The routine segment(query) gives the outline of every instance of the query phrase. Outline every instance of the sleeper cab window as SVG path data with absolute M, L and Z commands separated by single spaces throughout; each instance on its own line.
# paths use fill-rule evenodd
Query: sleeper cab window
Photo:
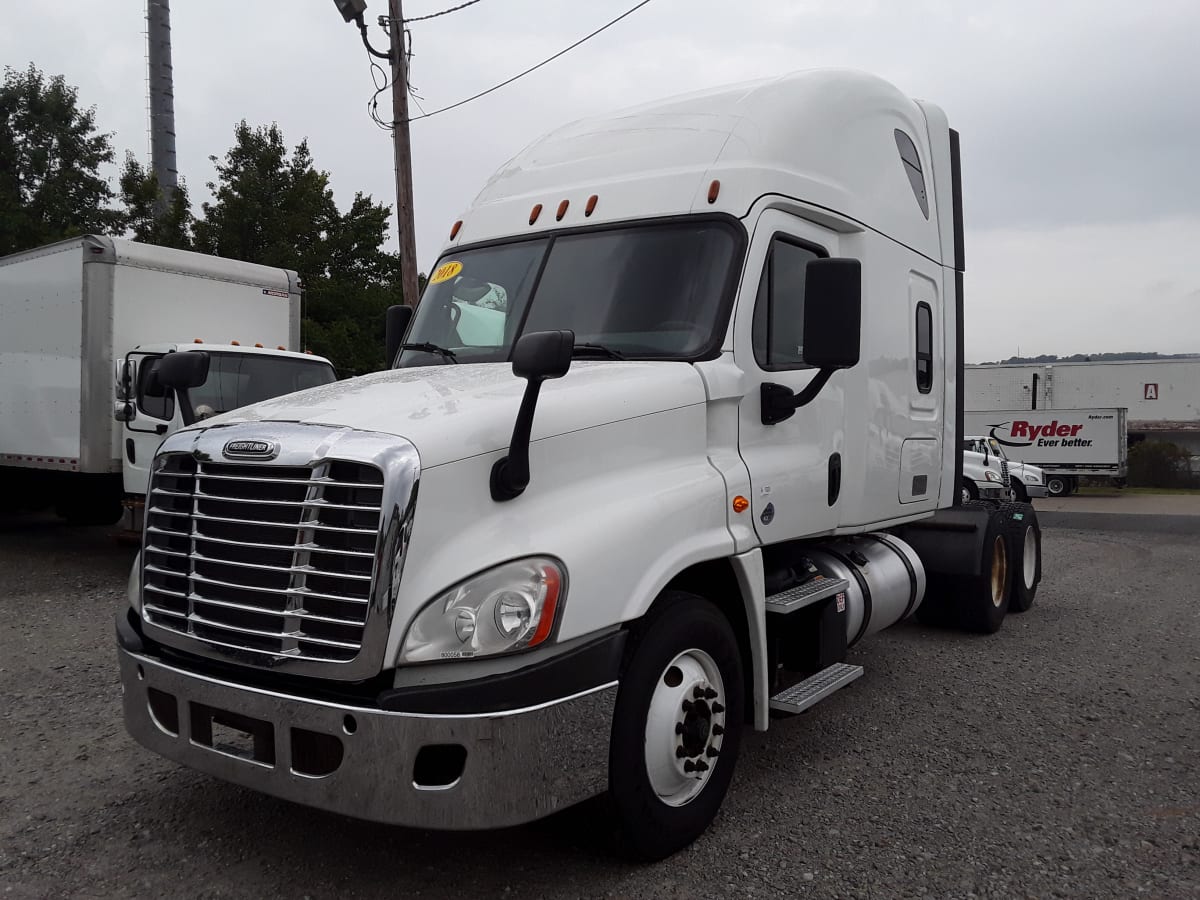
M 925 218 L 929 219 L 929 208 L 924 174 L 916 147 L 911 138 L 899 128 L 894 131 L 896 144 L 900 155 L 901 162 L 919 206 Z
M 932 323 L 932 314 L 930 304 L 921 301 L 916 308 L 916 345 L 915 349 L 916 371 L 916 379 L 918 391 L 923 394 L 931 393 L 933 382 Z
M 771 243 L 756 299 L 752 327 L 752 341 L 755 359 L 764 370 L 779 370 L 809 368 L 803 361 L 803 328 L 805 277 L 807 263 L 825 254 L 817 249 L 777 236 Z

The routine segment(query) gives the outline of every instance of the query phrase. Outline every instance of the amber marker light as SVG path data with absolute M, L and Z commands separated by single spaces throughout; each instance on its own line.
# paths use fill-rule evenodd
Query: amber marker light
M 463 223 L 462 224 L 462 220 L 457 220 L 453 225 L 450 231 L 450 235 L 449 236 L 450 240 L 455 239 L 459 232 Z
M 547 565 L 542 568 L 542 574 L 545 581 L 546 592 L 539 622 L 534 634 L 530 640 L 528 646 L 533 647 L 543 642 L 550 634 L 553 627 L 562 586 L 561 578 L 558 570 L 554 566 Z
M 710 185 L 708 193 L 708 204 L 714 204 L 718 197 L 720 189 L 720 181 L 714 179 Z
M 557 221 L 561 221 L 565 215 L 569 205 L 569 200 L 565 199 L 560 202 L 560 203 L 557 209 L 556 218 Z
M 231 340 L 230 344 L 233 346 L 240 346 L 240 342 L 236 340 Z
M 738 514 L 742 513 L 749 508 L 750 504 L 746 497 L 739 495 L 733 499 L 732 504 L 733 510 Z
M 585 217 L 590 217 L 594 211 L 595 208 L 598 201 L 598 195 L 593 194 L 587 200 L 585 208 Z
M 535 224 L 543 208 L 542 204 L 538 203 L 533 206 L 529 218 L 529 225 Z

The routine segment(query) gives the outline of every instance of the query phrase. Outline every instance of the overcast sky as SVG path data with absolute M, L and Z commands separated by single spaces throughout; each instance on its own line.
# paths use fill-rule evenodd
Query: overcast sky
M 447 231 L 492 171 L 540 134 L 571 119 L 695 89 L 816 66 L 849 66 L 880 74 L 912 96 L 939 102 L 962 135 L 967 242 L 967 352 L 970 362 L 1032 354 L 1137 350 L 1200 353 L 1200 28 L 1200 3 L 1195 0 L 1008 0 L 1004 2 L 841 0 L 656 0 L 550 66 L 478 101 L 412 126 L 418 243 L 421 270 L 431 267 Z M 395 198 L 390 137 L 369 121 L 365 103 L 373 91 L 367 59 L 354 26 L 344 25 L 331 0 L 173 0 L 172 15 L 179 167 L 197 204 L 208 197 L 209 156 L 227 151 L 236 121 L 279 124 L 289 145 L 307 137 L 318 167 L 329 171 L 341 207 L 359 190 L 390 203 Z M 52 3 L 6 2 L 0 61 L 21 69 L 30 61 L 78 86 L 82 104 L 96 106 L 100 128 L 113 132 L 119 159 L 127 148 L 148 159 L 144 0 L 58 0 Z M 412 80 L 427 111 L 457 101 L 543 59 L 632 6 L 635 0 L 485 0 L 455 14 L 412 25 Z M 455 5 L 459 0 L 404 0 L 410 18 Z M 369 0 L 368 20 L 386 11 L 386 0 Z

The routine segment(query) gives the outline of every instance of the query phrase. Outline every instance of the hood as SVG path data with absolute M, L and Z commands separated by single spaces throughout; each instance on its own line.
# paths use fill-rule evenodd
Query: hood
M 507 448 L 527 381 L 513 375 L 508 363 L 447 365 L 391 370 L 321 386 L 232 411 L 194 427 L 212 428 L 248 422 L 297 422 L 393 434 L 413 442 L 425 468 Z M 706 401 L 702 379 L 692 365 L 682 362 L 576 361 L 565 377 L 543 383 L 533 423 L 532 441 Z

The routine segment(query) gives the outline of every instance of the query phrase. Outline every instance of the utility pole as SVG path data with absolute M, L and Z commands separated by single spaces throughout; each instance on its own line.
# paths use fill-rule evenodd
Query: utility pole
M 147 0 L 148 46 L 151 140 L 151 164 L 161 190 L 160 198 L 155 202 L 155 213 L 160 216 L 166 213 L 177 185 L 176 139 L 173 103 L 173 79 L 169 0 Z
M 402 8 L 401 0 L 389 0 L 389 24 L 392 79 L 393 134 L 396 187 L 396 217 L 399 236 L 403 298 L 406 305 L 415 306 L 419 298 L 417 260 L 415 244 L 415 225 L 412 180 L 412 169 L 408 104 L 408 83 Z
M 415 307 L 419 298 L 412 183 L 412 171 L 408 106 L 408 83 L 403 14 L 401 0 L 388 0 L 388 16 L 379 16 L 379 24 L 387 28 L 389 35 L 389 51 L 385 53 L 377 50 L 371 45 L 364 17 L 367 6 L 366 0 L 333 0 L 345 22 L 356 24 L 364 45 L 371 56 L 388 60 L 391 66 L 392 85 L 394 164 L 396 184 L 396 220 L 400 246 L 401 282 L 404 304 Z

